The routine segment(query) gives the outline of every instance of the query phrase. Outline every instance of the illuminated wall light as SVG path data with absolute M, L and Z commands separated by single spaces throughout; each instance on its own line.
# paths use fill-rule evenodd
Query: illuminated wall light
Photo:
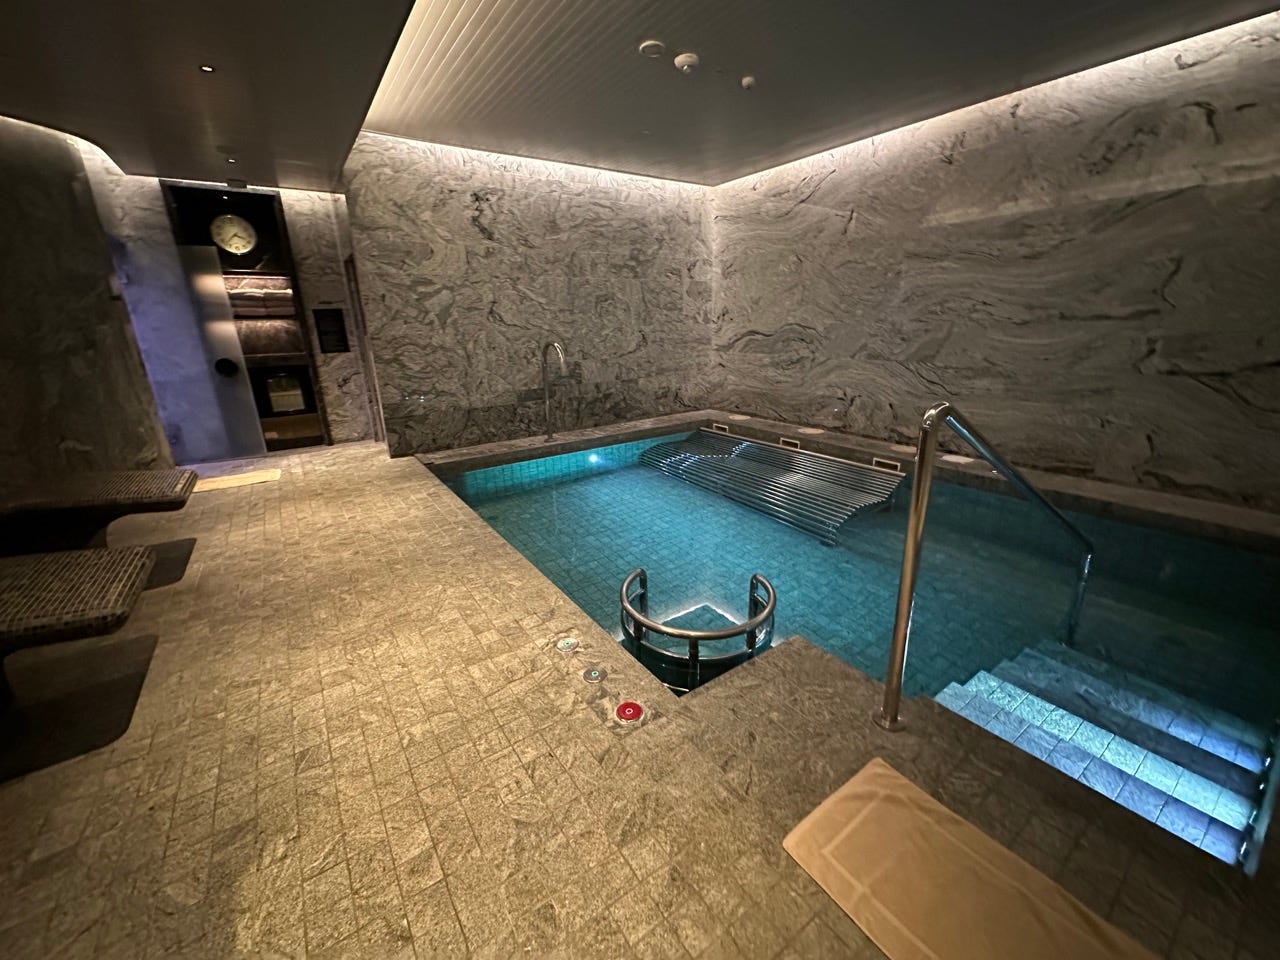
M 523 177 L 570 179 L 585 175 L 598 182 L 603 180 L 621 185 L 649 183 L 698 195 L 713 189 L 706 185 L 614 170 L 607 168 L 531 157 L 515 154 L 507 154 L 439 143 L 363 129 L 362 136 L 391 140 L 412 145 L 424 152 L 437 154 L 440 158 L 461 164 L 480 162 L 510 165 L 513 160 L 519 164 L 518 168 L 506 167 L 513 175 Z

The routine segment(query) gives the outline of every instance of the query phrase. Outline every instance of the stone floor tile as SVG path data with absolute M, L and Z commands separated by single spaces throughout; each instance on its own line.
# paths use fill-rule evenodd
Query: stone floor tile
M 228 956 L 511 957 L 534 945 L 550 957 L 880 956 L 863 934 L 781 851 L 785 832 L 872 756 L 881 755 L 921 784 L 1161 953 L 1215 955 L 1239 942 L 1239 958 L 1267 956 L 1275 937 L 1261 905 L 1274 901 L 1274 877 L 1249 882 L 1123 810 L 1110 811 L 1087 789 L 936 705 L 907 701 L 908 730 L 890 737 L 864 721 L 882 688 L 805 641 L 789 642 L 688 698 L 674 699 L 416 461 L 388 461 L 375 445 L 355 444 L 272 457 L 284 472 L 279 482 L 200 494 L 176 514 L 128 517 L 111 527 L 112 543 L 198 538 L 186 578 L 144 595 L 129 627 L 161 636 L 130 733 L 105 750 L 0 787 L 0 932 L 20 931 L 30 954 L 44 956 L 47 931 L 73 956 Z M 651 722 L 632 730 L 608 722 L 609 705 L 625 693 L 652 707 Z M 1077 776 L 1091 757 L 1067 742 L 1051 750 L 1048 761 Z M 1198 923 L 1165 944 L 1171 904 Z M 609 668 L 609 681 L 590 689 L 579 676 L 588 658 Z M 584 641 L 578 658 L 562 658 L 551 646 L 568 631 Z M 1148 756 L 1137 769 L 1144 783 L 1161 771 Z M 1099 747 L 1080 727 L 1059 732 Z M 1045 708 L 1024 698 L 1015 706 L 1039 716 Z

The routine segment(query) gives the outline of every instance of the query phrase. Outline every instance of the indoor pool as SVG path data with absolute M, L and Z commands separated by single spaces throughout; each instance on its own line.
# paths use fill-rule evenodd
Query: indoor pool
M 643 449 L 671 438 L 661 437 L 467 472 L 448 481 L 471 507 L 606 630 L 620 637 L 618 588 L 629 571 L 642 566 L 649 574 L 651 612 L 662 620 L 707 603 L 734 620 L 745 619 L 748 578 L 758 570 L 771 580 L 778 593 L 775 637 L 803 636 L 879 680 L 884 674 L 902 555 L 908 485 L 902 485 L 896 506 L 849 521 L 835 547 L 728 499 L 637 464 Z M 1037 643 L 1061 639 L 1075 582 L 1075 554 L 1071 543 L 1042 513 L 1023 500 L 936 482 L 931 503 L 906 679 L 907 693 L 933 695 Z M 1095 566 L 1079 634 L 1079 645 L 1122 656 L 1126 644 L 1140 662 L 1160 643 L 1176 674 L 1212 668 L 1224 689 L 1256 688 L 1255 656 L 1273 657 L 1275 605 L 1267 585 L 1279 569 L 1272 558 L 1075 513 L 1070 515 L 1096 543 Z
M 1025 500 L 934 481 L 904 683 L 907 695 L 926 695 L 1220 860 L 1255 871 L 1274 793 L 1280 657 L 1276 634 L 1278 558 L 1078 513 L 1067 514 L 1094 544 L 1094 563 L 1077 635 L 1065 646 L 1067 617 L 1076 581 L 1077 548 L 1045 512 Z M 651 618 L 701 629 L 746 620 L 749 579 L 762 572 L 777 590 L 774 644 L 798 634 L 879 680 L 884 678 L 899 577 L 910 483 L 904 480 L 882 509 L 845 520 L 833 544 L 639 461 L 646 448 L 678 439 L 668 436 L 462 473 L 448 481 L 456 493 L 605 629 L 620 639 L 619 585 L 631 570 L 647 570 Z M 686 456 L 687 442 L 650 452 L 650 463 Z M 730 447 L 777 458 L 736 442 Z

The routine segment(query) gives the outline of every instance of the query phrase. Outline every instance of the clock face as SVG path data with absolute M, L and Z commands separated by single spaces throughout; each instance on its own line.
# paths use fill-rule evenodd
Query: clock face
M 213 219 L 210 225 L 210 234 L 215 244 L 233 255 L 245 255 L 257 245 L 257 233 L 251 224 L 241 217 L 231 214 L 224 214 Z

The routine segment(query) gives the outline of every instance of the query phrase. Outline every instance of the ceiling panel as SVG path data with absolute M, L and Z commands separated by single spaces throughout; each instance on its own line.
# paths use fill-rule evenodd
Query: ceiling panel
M 101 146 L 126 172 L 196 180 L 246 179 L 249 183 L 329 190 L 339 181 L 340 171 L 411 6 L 411 0 L 269 0 L 255 4 L 221 4 L 188 0 L 6 0 L 0 42 L 0 114 L 74 133 Z M 199 64 L 213 64 L 214 73 L 201 73 Z
M 976 0 L 962 5 L 949 0 L 633 0 L 417 0 L 364 124 L 371 130 L 419 139 L 708 184 L 726 180 L 1265 12 L 1275 2 L 1170 0 Z M 691 77 L 677 72 L 671 58 L 681 51 L 696 51 L 703 64 Z M 644 59 L 636 48 L 649 37 L 665 42 L 669 55 L 659 60 Z M 757 77 L 756 88 L 746 93 L 739 84 L 744 73 Z

